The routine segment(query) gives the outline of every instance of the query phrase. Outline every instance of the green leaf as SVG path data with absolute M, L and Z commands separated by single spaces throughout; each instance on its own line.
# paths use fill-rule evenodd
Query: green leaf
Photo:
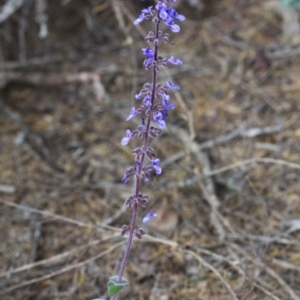
M 119 293 L 124 287 L 129 285 L 128 280 L 126 278 L 122 277 L 121 282 L 118 282 L 118 276 L 113 276 L 109 279 L 108 286 L 108 293 L 110 297 L 115 295 Z

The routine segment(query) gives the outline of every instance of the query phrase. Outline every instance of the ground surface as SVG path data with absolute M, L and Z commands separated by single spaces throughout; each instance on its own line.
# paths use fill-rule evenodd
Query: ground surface
M 161 54 L 174 55 L 184 62 L 183 67 L 173 67 L 161 75 L 161 80 L 170 79 L 181 86 L 181 91 L 172 96 L 177 108 L 170 114 L 167 130 L 153 145 L 162 161 L 163 174 L 142 189 L 150 195 L 150 206 L 159 216 L 145 228 L 149 236 L 134 244 L 125 276 L 131 283 L 118 299 L 187 299 L 300 300 L 300 243 L 299 238 L 300 218 L 300 101 L 300 45 L 292 46 L 284 41 L 280 16 L 265 6 L 265 1 L 222 0 L 192 8 L 183 1 L 178 10 L 187 17 L 180 34 L 172 35 L 175 45 L 163 47 Z M 150 28 L 147 24 L 137 27 L 131 25 L 141 8 L 140 1 L 103 1 L 49 0 L 48 14 L 49 34 L 45 39 L 38 38 L 39 28 L 35 21 L 34 1 L 30 1 L 0 25 L 0 108 L 0 298 L 5 300 L 54 299 L 91 299 L 102 296 L 107 298 L 106 285 L 108 278 L 118 272 L 125 241 L 119 234 L 120 225 L 129 223 L 131 213 L 123 208 L 124 199 L 131 193 L 131 184 L 123 185 L 120 181 L 124 171 L 132 162 L 131 148 L 139 144 L 134 141 L 126 148 L 119 143 L 126 129 L 135 127 L 134 122 L 123 122 L 134 102 L 133 96 L 151 76 L 142 69 L 143 32 Z M 141 210 L 140 218 L 147 212 Z

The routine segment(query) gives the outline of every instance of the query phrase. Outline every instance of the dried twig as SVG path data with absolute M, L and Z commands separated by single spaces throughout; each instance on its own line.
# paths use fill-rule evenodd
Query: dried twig
M 0 291 L 0 295 L 3 295 L 11 292 L 17 289 L 23 288 L 26 286 L 40 282 L 73 270 L 81 267 L 100 258 L 105 255 L 124 244 L 124 240 L 112 246 L 106 250 L 95 256 L 84 261 L 74 264 L 70 265 L 59 270 L 43 276 L 26 281 L 8 288 L 1 292 Z
M 47 0 L 36 0 L 35 13 L 35 21 L 39 24 L 40 28 L 39 34 L 39 38 L 46 38 L 48 35 L 48 28 L 47 23 L 48 17 L 46 13 L 47 4 Z
M 111 234 L 108 236 L 98 240 L 94 240 L 85 245 L 76 248 L 51 257 L 43 260 L 38 261 L 33 263 L 27 264 L 9 271 L 9 276 L 22 272 L 30 270 L 34 268 L 41 267 L 52 267 L 66 261 L 67 257 L 73 256 L 77 253 L 90 247 L 92 247 L 98 245 L 98 244 L 106 242 L 119 236 L 119 232 L 114 232 L 116 233 Z M 0 278 L 7 277 L 8 272 L 2 272 L 4 273 L 0 273 Z
M 211 176 L 228 171 L 229 170 L 244 166 L 250 164 L 258 163 L 275 164 L 282 165 L 293 169 L 297 169 L 300 170 L 300 164 L 295 163 L 284 160 L 271 158 L 251 158 L 253 159 L 242 160 L 237 162 L 233 164 L 228 165 L 212 171 L 211 171 L 205 175 L 207 176 Z
M 295 265 L 285 261 L 273 258 L 271 258 L 270 261 L 272 263 L 275 265 L 284 269 L 299 271 L 300 273 L 300 266 Z
M 15 144 L 18 145 L 24 144 L 24 146 L 29 153 L 37 160 L 41 162 L 43 167 L 46 172 L 53 174 L 58 177 L 66 180 L 66 176 L 55 167 L 52 163 L 47 160 L 43 159 L 49 157 L 50 151 L 46 146 L 42 138 L 37 134 L 32 132 L 28 126 L 24 123 L 19 113 L 14 110 L 10 107 L 4 103 L 4 102 L 0 97 L 0 107 L 8 116 L 11 120 L 20 126 L 21 130 L 21 134 L 19 134 L 15 140 Z M 42 153 L 39 153 L 32 147 L 31 142 L 34 142 L 34 144 L 38 145 L 39 149 Z M 28 142 L 25 142 L 26 137 L 28 137 Z
M 258 282 L 253 284 L 255 285 L 254 286 L 265 293 L 266 295 L 271 297 L 272 299 L 277 300 L 282 300 L 280 299 L 270 291 L 263 287 L 258 283 L 260 281 L 258 280 L 257 280 Z
M 93 85 L 95 94 L 97 101 L 101 102 L 104 99 L 107 103 L 109 100 L 109 98 L 105 91 L 105 89 L 101 82 L 101 77 L 98 73 L 88 72 L 84 72 L 72 74 L 63 74 L 59 73 L 57 74 L 53 74 L 33 73 L 25 74 L 18 72 L 7 72 L 3 73 L 0 73 L 0 82 L 3 81 L 8 82 L 12 81 L 30 84 L 35 85 L 57 85 L 77 83 L 92 83 Z
M 95 226 L 91 224 L 90 224 L 80 221 L 66 217 L 55 214 L 50 212 L 38 210 L 39 209 L 32 208 L 27 206 L 21 205 L 7 201 L 0 199 L 0 203 L 1 203 L 8 206 L 23 210 L 28 211 L 33 213 L 37 213 L 46 217 L 49 217 L 55 219 L 53 220 L 58 220 L 72 224 L 76 225 L 80 227 L 91 228 L 95 228 Z
M 261 261 L 257 259 L 256 259 L 251 256 L 239 246 L 237 244 L 229 243 L 228 245 L 244 256 L 245 258 L 256 266 L 263 269 L 267 274 L 275 279 L 289 295 L 290 296 L 292 300 L 300 300 L 300 298 L 290 286 L 271 268 Z
M 0 184 L 0 193 L 12 194 L 15 193 L 16 189 L 16 187 L 12 185 L 8 185 Z
M 175 242 L 153 237 L 151 236 L 145 235 L 146 239 L 141 240 L 141 242 L 147 241 L 156 242 L 168 245 L 172 247 L 173 251 L 178 251 L 182 253 L 189 254 L 194 257 L 198 260 L 200 264 L 206 267 L 212 271 L 219 279 L 229 291 L 233 299 L 238 300 L 237 295 L 236 297 L 235 293 L 231 287 L 221 275 L 217 269 L 210 264 L 199 255 L 195 252 L 191 250 L 183 250 L 182 246 Z M 242 276 L 244 281 L 245 275 L 244 271 L 241 268 L 237 266 L 237 264 L 222 256 L 205 249 L 201 248 L 197 248 L 197 251 L 213 257 L 218 260 L 223 261 L 225 261 L 238 271 Z
M 212 33 L 214 37 L 215 37 L 220 41 L 225 44 L 238 49 L 241 50 L 245 51 L 250 49 L 249 45 L 243 42 L 234 40 L 228 36 L 223 33 L 219 31 L 214 27 L 210 24 L 204 23 L 205 28 Z
M 211 171 L 210 163 L 207 155 L 199 149 L 197 143 L 191 139 L 189 135 L 182 129 L 177 126 L 173 125 L 168 127 L 173 131 L 177 133 L 175 134 L 182 140 L 184 144 L 187 148 L 195 157 L 199 165 L 202 169 L 203 176 L 199 180 L 198 183 L 201 190 L 205 199 L 211 208 L 210 218 L 211 222 L 217 231 L 219 236 L 220 241 L 225 238 L 225 232 L 221 223 L 217 215 L 217 211 L 220 205 L 220 202 L 216 194 L 213 180 L 209 176 L 205 176 Z M 194 171 L 199 179 L 200 178 L 200 171 L 197 165 L 195 166 Z
M 234 300 L 238 300 L 238 299 L 235 293 L 231 287 L 228 283 L 222 276 L 218 270 L 213 266 L 203 259 L 203 258 L 192 251 L 188 250 L 182 252 L 189 254 L 197 259 L 199 263 L 211 270 L 223 284 L 227 289 Z
M 241 235 L 245 238 L 250 239 L 248 240 L 258 241 L 265 244 L 276 243 L 284 245 L 293 245 L 300 246 L 300 242 L 299 241 L 295 239 L 295 240 L 284 238 L 277 236 L 272 237 L 249 234 L 245 232 L 244 231 Z M 232 238 L 235 239 L 236 237 L 236 235 L 233 236 L 229 235 L 228 234 L 228 238 Z
M 207 149 L 213 147 L 213 146 L 226 143 L 232 140 L 237 138 L 244 137 L 253 138 L 258 136 L 270 134 L 274 133 L 279 132 L 282 130 L 282 125 L 276 125 L 274 126 L 270 126 L 259 128 L 261 127 L 255 127 L 247 129 L 241 128 L 239 128 L 227 134 L 205 142 L 201 143 L 198 145 L 199 149 Z

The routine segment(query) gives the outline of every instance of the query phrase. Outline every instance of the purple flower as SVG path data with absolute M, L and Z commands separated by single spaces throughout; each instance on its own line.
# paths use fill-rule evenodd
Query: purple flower
M 175 9 L 172 8 L 167 6 L 167 4 L 159 2 L 156 6 L 156 8 L 159 12 L 159 17 L 164 21 L 165 21 L 168 26 L 174 25 L 174 23 L 173 19 L 176 19 L 180 21 L 184 21 L 185 19 L 185 17 L 184 16 L 177 13 Z M 172 29 L 173 32 L 177 32 L 181 29 L 178 27 L 180 26 L 176 25 L 178 28 L 175 30 L 179 29 L 178 31 L 173 31 Z
M 164 10 L 168 7 L 167 4 L 160 2 L 156 5 L 156 9 L 159 11 L 164 9 Z
M 170 98 L 170 96 L 163 90 L 162 89 L 161 96 L 163 101 L 168 101 Z
M 165 119 L 164 115 L 161 112 L 157 111 L 159 112 L 154 112 L 153 114 L 153 118 L 157 123 L 160 128 L 165 128 L 166 126 L 164 119 Z
M 121 180 L 124 184 L 126 184 L 131 176 L 133 176 L 136 172 L 136 168 L 131 166 L 132 167 L 127 168 Z
M 146 56 L 146 60 L 144 61 L 144 65 L 146 70 L 150 70 L 149 69 L 153 62 L 155 53 L 153 49 L 147 48 L 143 48 L 142 50 L 144 55 Z
M 162 3 L 160 1 L 160 3 L 156 5 L 156 9 L 159 11 L 159 17 L 163 20 L 166 25 L 170 27 L 172 32 L 176 32 L 175 33 L 180 31 L 180 27 L 178 25 L 174 23 L 174 19 L 176 19 L 180 21 L 184 21 L 185 19 L 185 17 L 184 16 L 177 13 L 176 10 L 168 6 L 166 5 L 168 4 Z
M 160 163 L 160 159 L 158 158 L 154 158 L 156 159 L 151 160 L 151 163 L 153 167 L 154 171 L 157 175 L 160 175 L 162 171 L 162 169 L 159 165 Z
M 159 17 L 163 20 L 165 20 L 168 16 L 168 14 L 166 10 L 168 8 L 167 4 L 160 2 L 156 5 L 156 8 L 159 13 Z
M 167 100 L 163 100 L 162 103 L 164 107 L 167 111 L 170 110 L 171 110 L 175 108 L 175 105 Z
M 174 23 L 173 18 L 168 16 L 164 21 L 165 24 L 170 27 L 172 32 L 176 33 L 180 31 L 180 27 L 176 24 Z
M 182 15 L 178 14 L 176 10 L 170 7 L 165 3 L 161 1 L 159 1 L 155 7 L 158 12 L 159 18 L 164 21 L 165 24 L 170 27 L 173 32 L 178 32 L 180 31 L 180 27 L 176 24 L 174 23 L 174 19 L 181 21 L 185 21 L 185 17 Z M 134 21 L 134 25 L 137 25 L 145 20 L 146 20 L 150 19 L 153 15 L 153 11 L 152 6 L 149 7 L 142 10 L 140 16 Z M 176 0 L 172 0 L 171 2 L 176 2 Z
M 122 144 L 123 146 L 128 144 L 132 136 L 132 132 L 130 130 L 126 130 L 125 138 L 124 136 L 121 142 L 121 146 Z
M 168 60 L 168 62 L 169 62 L 174 65 L 182 65 L 182 61 L 173 57 L 172 55 Z
M 170 7 L 169 6 L 166 10 L 166 13 L 167 11 L 169 17 L 174 18 L 180 21 L 184 21 L 185 19 L 185 17 L 184 16 L 177 13 L 176 10 Z
M 143 94 L 143 93 L 144 92 L 140 91 L 141 92 L 135 95 L 135 99 L 137 100 L 141 99 L 141 98 Z
M 151 97 L 152 96 L 148 95 L 144 97 L 146 98 L 143 99 L 143 101 L 148 109 L 149 107 L 150 109 L 151 103 Z
M 148 19 L 151 14 L 152 10 L 152 6 L 151 6 L 147 8 L 142 10 L 140 15 L 139 18 L 138 18 L 134 21 L 134 25 L 137 25 L 147 19 Z
M 176 24 L 172 24 L 171 26 L 170 24 L 171 31 L 175 33 L 179 32 L 180 31 L 180 27 Z
M 154 58 L 154 54 L 155 54 L 154 50 L 150 48 L 142 48 L 143 54 L 148 58 Z
M 168 115 L 168 110 L 167 109 L 163 109 L 161 112 L 164 118 L 165 119 Z
M 121 180 L 122 183 L 125 184 L 129 181 L 129 177 L 125 174 L 124 174 Z
M 172 83 L 173 82 L 167 81 L 165 86 L 168 88 L 175 90 L 179 90 L 181 88 L 177 85 Z
M 154 211 L 149 211 L 148 213 L 142 220 L 143 223 L 146 223 L 158 215 L 152 212 Z
M 153 62 L 153 58 L 149 58 L 144 61 L 144 65 L 146 70 L 149 70 Z
M 165 9 L 161 9 L 159 12 L 159 17 L 164 20 L 165 19 L 168 17 L 168 14 Z
M 138 111 L 134 108 L 136 107 L 132 107 L 130 114 L 127 118 L 126 121 L 130 120 L 131 119 L 138 114 Z

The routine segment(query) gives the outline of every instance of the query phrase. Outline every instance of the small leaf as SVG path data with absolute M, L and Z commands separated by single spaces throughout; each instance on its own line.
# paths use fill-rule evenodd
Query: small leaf
M 115 295 L 119 293 L 124 287 L 129 285 L 128 280 L 125 278 L 123 276 L 120 282 L 118 282 L 118 276 L 114 276 L 110 278 L 108 284 L 108 293 L 110 297 Z

